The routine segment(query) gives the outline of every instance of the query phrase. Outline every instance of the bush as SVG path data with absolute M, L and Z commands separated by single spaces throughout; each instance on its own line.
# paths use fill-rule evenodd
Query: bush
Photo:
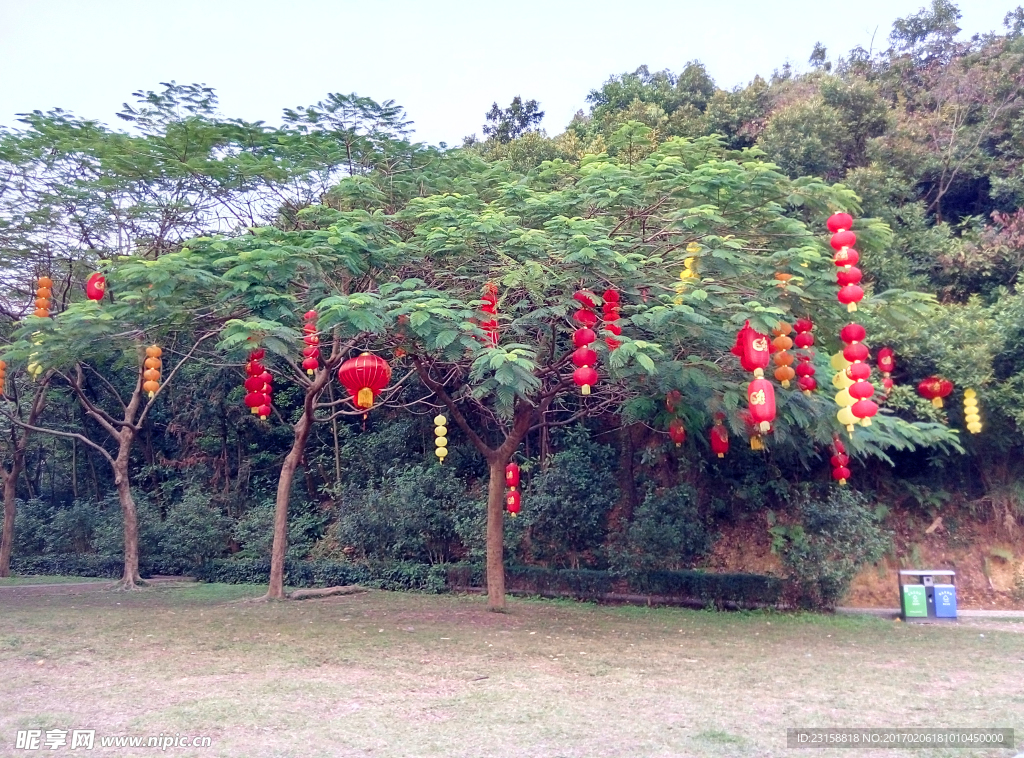
M 791 524 L 773 524 L 770 529 L 773 539 L 773 550 L 779 554 L 798 593 L 795 602 L 808 607 L 833 608 L 846 593 L 852 580 L 862 566 L 879 561 L 890 546 L 890 537 L 880 526 L 878 517 L 866 507 L 866 497 L 847 488 L 833 489 L 824 497 L 816 496 L 811 487 L 803 487 L 803 497 L 798 500 L 798 522 Z
M 530 551 L 536 560 L 578 568 L 582 562 L 593 562 L 593 553 L 601 547 L 606 537 L 609 512 L 620 496 L 615 474 L 615 456 L 612 448 L 592 442 L 587 431 L 581 428 L 565 433 L 566 448 L 552 456 L 547 469 L 532 477 L 524 494 L 524 515 L 530 527 Z
M 333 561 L 285 561 L 285 585 L 292 587 L 321 587 L 357 584 L 391 590 L 417 590 L 431 592 L 443 592 L 447 587 L 447 567 L 403 562 L 358 564 Z M 235 584 L 268 584 L 270 574 L 270 562 L 265 560 L 237 559 L 209 560 L 197 570 L 196 577 L 202 581 Z
M 712 548 L 713 538 L 705 518 L 699 513 L 697 492 L 687 484 L 672 488 L 648 493 L 641 505 L 637 508 L 632 522 L 627 530 L 625 551 L 614 554 L 613 560 L 620 569 L 631 571 L 646 571 L 658 569 L 678 570 L 693 565 L 708 554 Z
M 167 565 L 179 569 L 175 573 L 186 573 L 205 561 L 223 554 L 226 545 L 228 533 L 228 523 L 217 507 L 211 505 L 211 497 L 194 487 L 186 490 L 181 500 L 171 505 L 163 526 L 162 557 Z
M 449 468 L 433 465 L 415 465 L 396 474 L 388 481 L 364 487 L 349 487 L 343 490 L 337 522 L 329 532 L 331 538 L 358 558 L 372 560 L 409 560 L 433 563 L 448 563 L 462 547 L 457 528 L 460 512 L 468 507 L 479 508 L 467 494 L 465 485 Z
M 13 556 L 11 562 L 12 572 L 19 575 L 55 575 L 110 578 L 118 579 L 123 575 L 124 559 L 110 556 L 71 554 L 54 554 L 42 556 Z

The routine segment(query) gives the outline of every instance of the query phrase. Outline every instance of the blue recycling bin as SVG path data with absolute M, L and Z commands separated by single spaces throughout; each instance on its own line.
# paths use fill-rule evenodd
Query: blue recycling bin
M 957 606 L 955 586 L 951 584 L 936 584 L 934 587 L 934 598 L 935 616 L 938 618 L 944 618 L 957 619 Z

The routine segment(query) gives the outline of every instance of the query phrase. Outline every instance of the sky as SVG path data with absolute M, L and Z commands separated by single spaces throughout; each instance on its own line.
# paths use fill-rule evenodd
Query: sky
M 160 89 L 159 82 L 204 83 L 216 89 L 225 116 L 279 123 L 282 108 L 314 104 L 330 92 L 355 93 L 380 101 L 391 99 L 406 108 L 420 142 L 458 144 L 466 134 L 479 134 L 491 102 L 506 106 L 515 95 L 538 100 L 546 115 L 542 125 L 551 135 L 561 132 L 577 110 L 587 108 L 586 95 L 612 76 L 646 64 L 652 69 L 680 70 L 688 60 L 701 60 L 720 87 L 732 88 L 789 63 L 803 71 L 816 40 L 825 44 L 832 58 L 856 46 L 884 48 L 894 19 L 917 12 L 924 0 L 859 0 L 855 3 L 818 0 L 725 1 L 519 0 L 512 2 L 441 0 L 273 0 L 0 0 L 0 125 L 14 126 L 18 112 L 57 107 L 113 125 L 119 106 L 139 89 Z M 963 34 L 1000 30 L 1003 17 L 1019 0 L 961 0 Z

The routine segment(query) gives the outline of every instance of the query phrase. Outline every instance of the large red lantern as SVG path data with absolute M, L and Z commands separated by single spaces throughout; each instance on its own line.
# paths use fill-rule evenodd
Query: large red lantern
M 747 392 L 749 409 L 752 421 L 763 434 L 771 430 L 771 422 L 776 418 L 776 410 L 774 390 L 772 384 L 763 378 L 757 378 L 749 383 Z
M 758 332 L 751 327 L 748 320 L 738 333 L 736 342 L 731 352 L 739 357 L 742 367 L 747 371 L 752 371 L 758 377 L 763 376 L 763 370 L 769 365 L 770 357 L 769 341 L 767 336 Z
M 710 442 L 712 450 L 719 458 L 724 458 L 729 449 L 729 438 L 728 431 L 719 418 L 712 427 L 710 431 Z
M 512 462 L 507 465 L 505 473 L 506 477 L 506 485 L 510 488 L 515 488 L 519 486 L 520 476 L 520 469 L 517 463 Z
M 86 281 L 85 288 L 87 298 L 94 301 L 102 300 L 105 293 L 105 277 L 98 272 L 91 275 Z
M 954 387 L 953 383 L 946 379 L 936 376 L 930 376 L 921 382 L 918 386 L 918 391 L 921 396 L 931 401 L 934 407 L 939 408 L 943 408 L 943 398 L 947 397 L 953 391 Z
M 391 368 L 385 360 L 368 352 L 364 352 L 358 356 L 345 361 L 338 370 L 338 379 L 349 392 L 356 407 L 367 410 L 372 407 L 375 399 L 389 384 L 391 377 Z
M 848 230 L 852 228 L 853 218 L 849 214 L 842 212 L 838 212 L 831 215 L 827 221 L 827 229 L 834 234 Z
M 516 517 L 521 509 L 521 495 L 519 491 L 513 489 L 506 493 L 505 500 L 506 509 L 511 517 Z

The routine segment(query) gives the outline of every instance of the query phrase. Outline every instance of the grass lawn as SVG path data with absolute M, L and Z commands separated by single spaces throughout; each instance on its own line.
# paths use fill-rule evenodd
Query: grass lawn
M 0 578 L 0 587 L 11 586 L 38 585 L 92 582 L 102 582 L 111 583 L 116 580 L 98 578 L 67 576 L 14 576 L 10 577 Z
M 273 604 L 243 602 L 263 588 L 219 585 L 156 586 L 133 593 L 102 591 L 70 596 L 0 597 L 0 755 L 34 755 L 14 749 L 16 730 L 89 728 L 101 735 L 210 735 L 212 748 L 168 748 L 165 754 L 207 756 L 496 756 L 500 758 L 634 756 L 786 756 L 785 727 L 1013 727 L 1024 741 L 1024 623 L 1002 621 L 941 626 L 915 626 L 872 618 L 607 607 L 565 602 L 511 600 L 509 614 L 488 613 L 481 598 L 385 592 Z M 914 750 L 912 756 L 985 755 L 971 750 Z M 806 751 L 813 756 L 855 756 L 859 751 Z M 116 755 L 154 755 L 154 749 L 121 749 Z

